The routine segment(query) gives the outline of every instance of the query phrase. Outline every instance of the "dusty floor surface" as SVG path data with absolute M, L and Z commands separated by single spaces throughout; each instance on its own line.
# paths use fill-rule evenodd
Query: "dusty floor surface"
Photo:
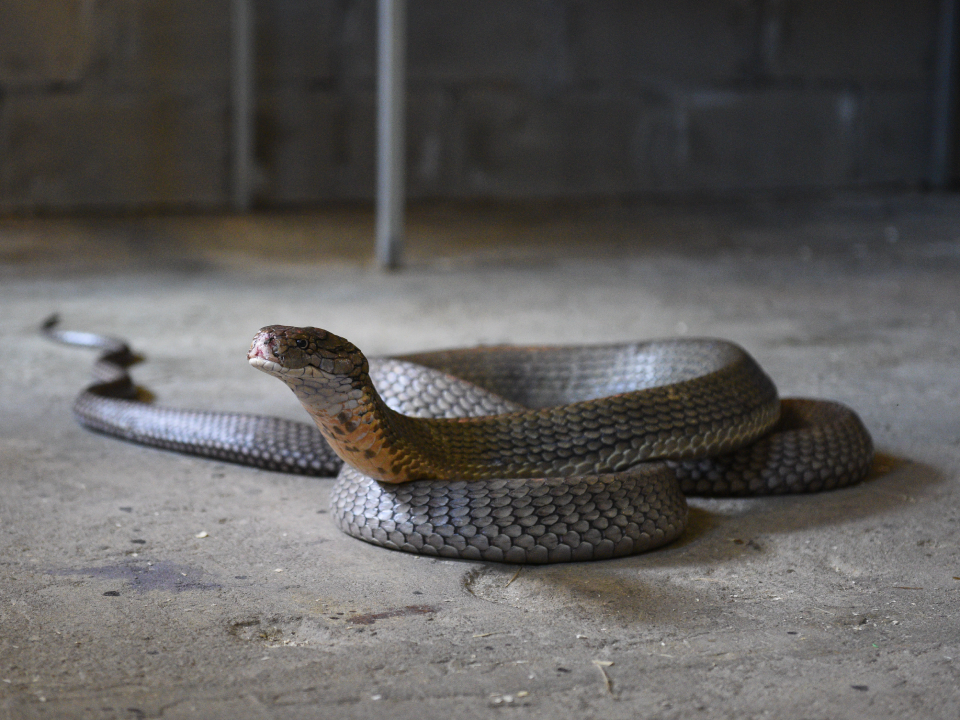
M 587 207 L 423 208 L 413 212 L 406 270 L 383 275 L 368 265 L 371 215 L 358 209 L 266 216 L 0 221 L 0 333 L 4 349 L 0 407 L 0 718 L 649 718 L 957 718 L 960 713 L 960 205 L 956 198 L 870 198 L 708 209 Z M 751 350 L 785 394 L 835 398 L 858 409 L 880 452 L 873 477 L 859 487 L 820 495 L 754 500 L 691 500 L 691 526 L 679 542 L 649 554 L 607 562 L 531 567 L 429 559 L 379 549 L 340 534 L 326 510 L 331 481 L 275 474 L 133 446 L 82 430 L 69 415 L 72 397 L 87 381 L 92 354 L 46 343 L 34 330 L 54 310 L 70 328 L 108 332 L 128 339 L 146 356 L 134 376 L 164 404 L 304 417 L 292 394 L 278 382 L 249 368 L 244 356 L 252 334 L 265 323 L 315 324 L 346 336 L 370 354 L 485 343 L 604 342 L 680 334 L 727 337 Z

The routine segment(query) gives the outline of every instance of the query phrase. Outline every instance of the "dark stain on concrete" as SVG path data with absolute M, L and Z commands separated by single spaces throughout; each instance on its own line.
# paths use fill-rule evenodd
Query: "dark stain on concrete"
M 85 576 L 92 579 L 124 581 L 130 588 L 140 593 L 155 591 L 181 592 L 198 590 L 203 591 L 221 589 L 222 585 L 218 583 L 204 582 L 203 578 L 208 574 L 201 569 L 162 561 L 155 562 L 124 562 L 96 567 L 70 568 L 51 570 L 50 574 L 60 576 Z
M 427 605 L 409 605 L 399 608 L 385 611 L 378 613 L 372 613 L 353 616 L 346 618 L 347 622 L 358 625 L 367 625 L 374 624 L 377 620 L 410 615 L 422 615 L 435 613 L 439 609 L 435 606 Z

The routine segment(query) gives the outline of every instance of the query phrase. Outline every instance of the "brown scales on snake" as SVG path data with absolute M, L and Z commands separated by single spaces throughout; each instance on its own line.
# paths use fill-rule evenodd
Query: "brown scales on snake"
M 74 409 L 86 426 L 136 442 L 284 471 L 331 475 L 338 463 L 329 447 L 345 460 L 332 499 L 335 519 L 347 533 L 381 546 L 425 554 L 516 562 L 554 562 L 628 555 L 659 546 L 679 536 L 686 523 L 686 493 L 752 495 L 823 490 L 858 482 L 867 472 L 872 458 L 871 438 L 853 411 L 838 404 L 813 400 L 779 400 L 772 382 L 742 349 L 725 341 L 681 339 L 613 346 L 537 348 L 504 347 L 435 352 L 369 361 L 350 342 L 317 328 L 267 327 L 256 334 L 248 357 L 252 365 L 280 378 L 291 387 L 319 428 L 261 416 L 181 411 L 130 400 L 132 385 L 124 368 L 130 356 L 124 344 L 99 336 L 58 331 L 48 322 L 46 333 L 63 342 L 99 347 L 107 352 L 98 364 L 102 381 L 80 394 Z

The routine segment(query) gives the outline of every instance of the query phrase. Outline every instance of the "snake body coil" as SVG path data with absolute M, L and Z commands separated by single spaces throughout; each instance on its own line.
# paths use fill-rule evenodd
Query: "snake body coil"
M 858 482 L 867 472 L 872 459 L 872 440 L 855 413 L 842 405 L 818 400 L 779 400 L 773 383 L 743 349 L 724 341 L 687 339 L 603 346 L 529 348 L 507 347 L 447 351 L 369 360 L 345 339 L 315 328 L 267 327 L 256 334 L 248 357 L 252 365 L 287 382 L 317 426 L 253 415 L 172 410 L 138 401 L 126 368 L 132 358 L 125 344 L 100 336 L 56 330 L 48 321 L 46 333 L 63 342 L 97 347 L 105 351 L 96 367 L 99 382 L 78 396 L 74 412 L 84 425 L 134 442 L 288 472 L 339 476 L 331 497 L 335 519 L 346 533 L 384 547 L 431 555 L 523 563 L 598 559 L 633 554 L 670 542 L 684 531 L 687 512 L 684 494 L 756 495 L 825 490 Z

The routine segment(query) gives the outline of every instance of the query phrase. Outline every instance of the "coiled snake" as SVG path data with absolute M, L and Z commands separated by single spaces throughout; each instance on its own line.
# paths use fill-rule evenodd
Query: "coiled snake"
M 744 349 L 723 340 L 677 339 L 619 345 L 563 347 L 490 347 L 434 352 L 369 360 L 349 341 L 320 329 L 268 326 L 256 334 L 247 357 L 251 365 L 283 380 L 295 393 L 317 426 L 255 415 L 177 410 L 142 402 L 125 368 L 135 360 L 124 342 L 98 335 L 57 330 L 53 317 L 43 327 L 48 336 L 66 343 L 104 350 L 94 370 L 97 381 L 78 396 L 73 409 L 82 425 L 133 442 L 286 472 L 339 476 L 332 493 L 333 513 L 342 531 L 383 547 L 430 555 L 521 563 L 543 563 L 610 558 L 641 552 L 670 542 L 685 530 L 687 508 L 684 494 L 759 495 L 827 490 L 855 483 L 866 475 L 874 453 L 870 436 L 853 410 L 822 400 L 779 399 L 773 383 Z

